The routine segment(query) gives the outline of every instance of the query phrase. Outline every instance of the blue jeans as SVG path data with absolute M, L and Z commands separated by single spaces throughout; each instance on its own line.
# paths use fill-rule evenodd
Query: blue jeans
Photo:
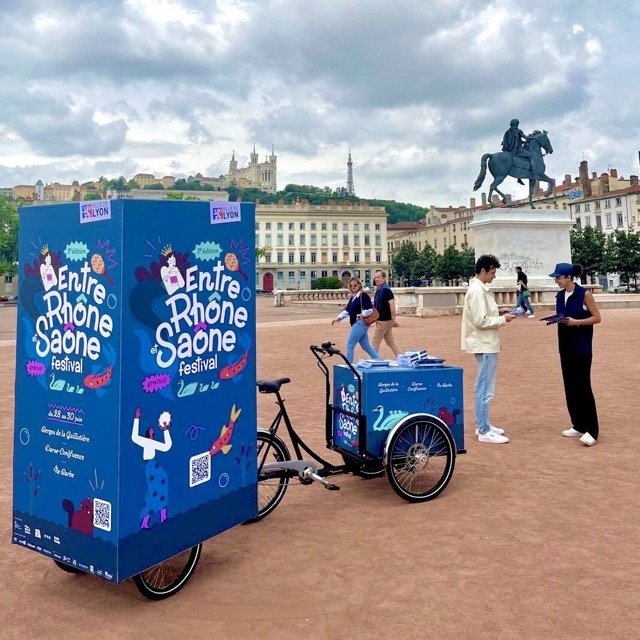
M 489 411 L 489 404 L 495 393 L 496 376 L 498 357 L 499 353 L 475 353 L 477 368 L 475 386 L 475 410 L 476 424 L 478 428 L 479 434 L 485 434 L 490 430 Z
M 368 336 L 368 327 L 359 319 L 354 325 L 352 325 L 347 339 L 346 356 L 349 362 L 354 362 L 354 353 L 356 345 L 359 344 L 362 348 L 372 359 L 381 360 L 379 355 L 371 345 Z
M 525 311 L 529 311 L 534 316 L 534 311 L 531 304 L 530 300 L 530 296 L 526 296 L 520 292 L 517 299 L 517 306 L 521 306 Z

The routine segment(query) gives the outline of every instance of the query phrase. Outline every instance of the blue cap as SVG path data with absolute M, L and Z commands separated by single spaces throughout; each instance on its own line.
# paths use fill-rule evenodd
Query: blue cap
M 556 263 L 555 269 L 553 273 L 549 274 L 549 277 L 555 278 L 559 276 L 574 276 L 573 265 L 569 263 Z

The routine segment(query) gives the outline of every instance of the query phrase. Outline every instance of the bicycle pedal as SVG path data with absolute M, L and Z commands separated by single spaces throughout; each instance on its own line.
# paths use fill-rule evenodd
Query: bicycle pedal
M 324 483 L 325 488 L 331 491 L 336 491 L 340 490 L 340 486 L 330 483 L 326 482 L 328 483 Z

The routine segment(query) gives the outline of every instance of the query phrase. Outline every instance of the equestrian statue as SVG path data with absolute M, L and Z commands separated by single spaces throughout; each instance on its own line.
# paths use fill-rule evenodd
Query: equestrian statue
M 545 174 L 545 164 L 543 158 L 543 150 L 548 154 L 554 153 L 546 131 L 536 130 L 526 136 L 519 128 L 519 122 L 516 118 L 510 121 L 510 128 L 505 132 L 502 142 L 502 151 L 494 154 L 484 154 L 481 159 L 481 170 L 473 186 L 474 191 L 479 189 L 482 185 L 486 176 L 487 165 L 494 179 L 490 186 L 488 197 L 488 205 L 493 207 L 492 196 L 494 189 L 502 198 L 502 203 L 507 204 L 506 196 L 497 188 L 508 175 L 518 179 L 518 183 L 523 184 L 522 178 L 529 179 L 529 204 L 533 210 L 533 194 L 536 180 L 548 183 L 548 190 L 544 195 L 548 198 L 555 190 L 555 180 Z

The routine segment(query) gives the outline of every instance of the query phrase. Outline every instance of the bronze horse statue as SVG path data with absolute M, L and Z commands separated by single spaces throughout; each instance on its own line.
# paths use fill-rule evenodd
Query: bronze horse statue
M 502 203 L 507 204 L 506 196 L 497 188 L 508 175 L 519 179 L 524 178 L 529 180 L 529 203 L 532 209 L 536 209 L 533 203 L 533 193 L 536 180 L 548 183 L 549 187 L 544 195 L 548 198 L 555 190 L 555 180 L 545 174 L 545 166 L 542 150 L 549 154 L 553 153 L 553 148 L 547 135 L 547 131 L 541 131 L 535 130 L 528 138 L 526 146 L 531 154 L 531 164 L 534 168 L 533 173 L 530 168 L 529 159 L 519 157 L 507 152 L 500 152 L 493 154 L 484 154 L 481 159 L 481 170 L 473 186 L 474 191 L 480 188 L 486 176 L 487 164 L 494 179 L 490 186 L 488 197 L 488 205 L 492 207 L 492 194 L 494 190 L 502 197 Z

